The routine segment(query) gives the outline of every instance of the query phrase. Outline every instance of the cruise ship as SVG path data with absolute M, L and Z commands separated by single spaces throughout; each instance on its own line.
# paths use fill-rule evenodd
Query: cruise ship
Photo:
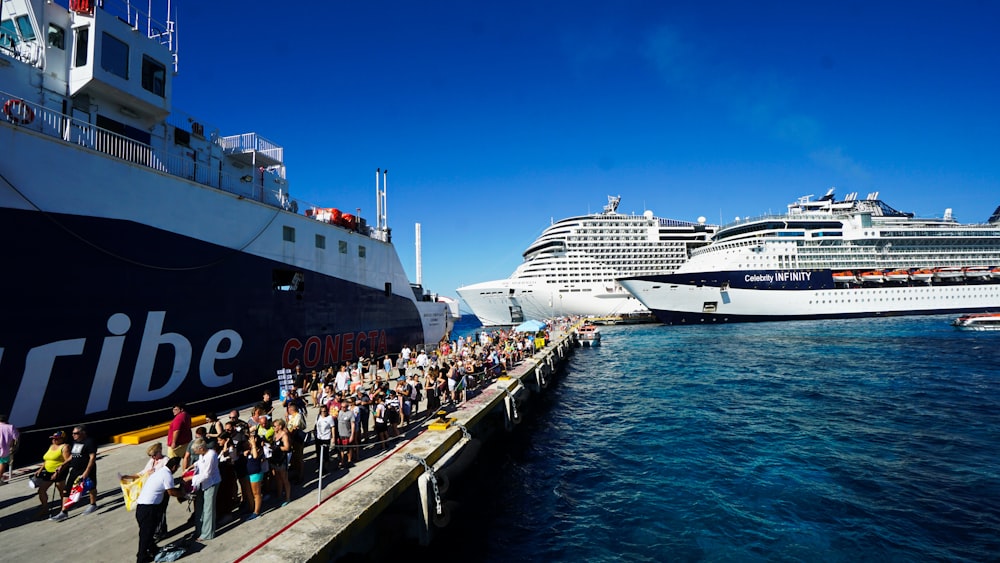
M 766 216 L 727 224 L 716 233 L 710 244 L 695 251 L 691 259 L 670 275 L 638 275 L 619 281 L 666 324 L 689 324 L 977 312 L 1000 311 L 1000 207 L 984 224 L 960 224 L 947 209 L 942 218 L 919 218 L 892 208 L 873 193 L 863 200 L 852 194 L 836 202 L 833 189 L 817 200 L 808 195 L 787 206 L 787 214 Z
M 447 335 L 452 319 L 447 305 L 408 280 L 385 223 L 385 173 L 376 172 L 375 225 L 352 214 L 290 198 L 283 147 L 255 133 L 224 134 L 171 108 L 177 52 L 175 17 L 144 13 L 150 3 L 119 0 L 3 0 L 0 6 L 0 234 L 4 275 L 0 277 L 0 408 L 25 435 L 42 436 L 84 422 L 118 432 L 169 419 L 170 406 L 181 401 L 197 414 L 257 401 L 264 386 L 276 387 L 278 370 L 322 367 L 371 354 L 395 353 L 404 346 L 435 345 Z M 330 195 L 340 208 L 355 210 L 359 204 Z
M 692 250 L 706 243 L 716 227 L 706 225 L 703 217 L 696 223 L 658 218 L 649 210 L 640 215 L 617 213 L 621 196 L 610 196 L 602 212 L 563 219 L 550 225 L 523 253 L 523 261 L 508 279 L 470 284 L 456 291 L 484 326 L 513 325 L 529 319 L 544 319 L 570 315 L 623 317 L 649 315 L 649 311 L 616 281 L 621 276 L 658 275 L 670 273 L 687 260 Z

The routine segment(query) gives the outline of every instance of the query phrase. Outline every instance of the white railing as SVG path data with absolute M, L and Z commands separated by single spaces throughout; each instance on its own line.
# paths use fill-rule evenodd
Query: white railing
M 276 191 L 269 193 L 261 183 L 259 177 L 253 177 L 249 183 L 244 178 L 221 172 L 207 162 L 194 161 L 190 152 L 177 153 L 155 149 L 149 145 L 12 96 L 0 91 L 0 106 L 7 108 L 10 114 L 5 111 L 0 115 L 0 119 L 17 127 L 28 129 L 74 144 L 103 153 L 111 157 L 153 169 L 207 186 L 220 189 L 275 206 L 280 206 Z
M 149 145 L 79 120 L 0 91 L 0 107 L 8 108 L 0 116 L 0 121 L 15 127 L 27 129 L 70 143 L 103 153 L 114 158 L 235 194 L 296 213 L 308 209 L 317 209 L 316 205 L 291 197 L 281 189 L 271 189 L 262 184 L 261 173 L 271 177 L 283 176 L 284 169 L 268 172 L 256 171 L 252 174 L 239 176 L 218 171 L 218 164 L 195 160 L 190 151 L 176 152 L 155 149 Z M 238 150 L 258 150 L 280 161 L 284 149 L 252 133 L 218 139 L 218 143 L 226 153 Z M 362 233 L 374 239 L 388 242 L 388 234 L 369 227 Z M 282 180 L 277 185 L 282 186 L 286 182 Z
M 272 142 L 251 132 L 238 135 L 222 137 L 219 141 L 224 150 L 227 154 L 243 152 L 256 152 L 264 155 L 280 163 L 284 163 L 283 154 L 283 148 Z

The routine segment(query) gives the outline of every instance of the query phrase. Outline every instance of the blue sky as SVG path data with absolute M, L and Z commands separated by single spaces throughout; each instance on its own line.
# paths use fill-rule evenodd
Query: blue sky
M 463 284 L 507 277 L 521 261 L 521 252 L 554 219 L 600 210 L 609 194 L 622 195 L 621 211 L 688 220 L 704 215 L 711 223 L 782 209 L 797 197 L 837 187 L 838 194 L 876 192 L 897 209 L 938 217 L 950 206 L 960 221 L 983 222 L 1000 202 L 1000 111 L 1000 42 L 996 38 L 1000 2 L 937 2 L 523 1 L 378 1 L 296 3 L 288 11 L 271 2 L 174 0 L 179 4 L 180 72 L 174 83 L 174 106 L 229 134 L 254 131 L 284 147 L 292 196 L 324 207 L 357 208 L 374 223 L 374 170 L 389 168 L 388 212 L 395 243 L 411 280 L 415 277 L 414 223 L 422 223 L 423 285 L 448 296 Z

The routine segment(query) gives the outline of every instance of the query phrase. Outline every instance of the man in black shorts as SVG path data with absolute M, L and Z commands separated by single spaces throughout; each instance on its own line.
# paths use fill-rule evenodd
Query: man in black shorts
M 97 475 L 96 460 L 97 448 L 93 440 L 87 436 L 85 425 L 75 426 L 72 433 L 73 442 L 70 447 L 72 458 L 66 463 L 69 467 L 66 477 L 64 496 L 69 496 L 77 478 L 88 479 L 93 483 L 89 491 L 90 505 L 84 510 L 83 514 L 91 514 L 97 510 Z M 61 521 L 68 518 L 68 508 L 64 508 L 61 512 L 51 518 L 52 521 Z

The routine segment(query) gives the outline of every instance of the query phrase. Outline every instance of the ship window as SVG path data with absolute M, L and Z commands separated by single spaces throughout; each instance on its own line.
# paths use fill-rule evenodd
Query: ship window
M 295 242 L 295 228 L 287 226 L 283 226 L 282 232 L 284 241 Z
M 126 43 L 105 32 L 102 35 L 101 58 L 101 68 L 124 79 L 128 79 L 128 66 L 129 48 Z
M 366 247 L 362 245 L 359 245 L 358 250 L 358 255 L 361 259 L 366 257 Z
M 392 294 L 392 287 L 391 282 L 386 282 L 384 286 L 384 292 L 386 297 L 390 297 Z
M 144 55 L 142 63 L 142 71 L 141 84 L 143 88 L 150 92 L 164 98 L 165 92 L 166 69 L 164 65 Z
M 89 39 L 89 27 L 84 27 L 76 30 L 76 41 L 74 63 L 74 67 L 82 67 L 87 65 L 88 61 Z
M 304 277 L 303 273 L 299 271 L 275 269 L 272 275 L 272 286 L 274 290 L 281 291 L 303 292 L 304 288 Z
M 326 249 L 326 241 L 325 236 L 317 234 L 315 237 L 315 244 L 316 248 L 322 249 Z
M 339 242 L 339 252 L 342 254 L 347 254 L 347 242 L 342 240 L 337 242 Z
M 64 29 L 53 24 L 49 24 L 47 42 L 48 40 L 48 46 L 62 50 L 65 50 L 65 33 Z
M 10 48 L 19 43 L 19 42 L 12 20 L 4 20 L 0 22 L 0 47 Z
M 18 29 L 22 38 L 27 41 L 35 38 L 35 33 L 27 15 L 17 16 L 16 20 Z

